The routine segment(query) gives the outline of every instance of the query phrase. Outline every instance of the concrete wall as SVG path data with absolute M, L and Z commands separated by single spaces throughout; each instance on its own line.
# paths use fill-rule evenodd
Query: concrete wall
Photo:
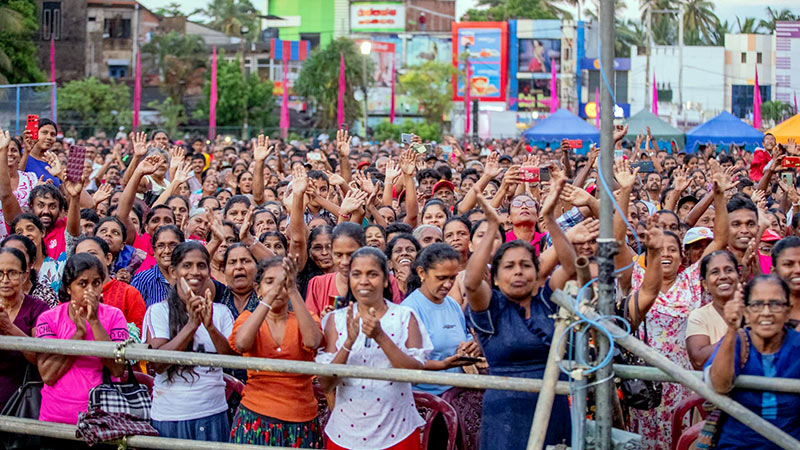
M 773 86 L 775 77 L 774 70 L 775 65 L 774 44 L 774 35 L 743 34 L 725 34 L 725 107 L 730 111 L 732 102 L 731 86 L 736 85 L 753 85 L 757 66 L 760 86 Z M 756 63 L 759 52 L 761 56 L 761 63 Z M 768 101 L 772 98 L 762 98 L 762 101 Z M 774 90 L 770 90 L 772 96 L 774 96 Z M 741 62 L 744 56 L 745 62 Z
M 56 80 L 59 84 L 69 81 L 85 77 L 85 58 L 86 39 L 87 7 L 85 1 L 74 1 L 72 2 L 62 2 L 62 26 L 60 39 L 55 40 Z M 39 65 L 44 71 L 48 79 L 50 75 L 50 52 L 49 39 L 43 39 L 40 31 L 36 36 L 37 52 L 39 60 Z M 36 4 L 38 16 L 37 20 L 41 25 L 42 0 L 37 0 Z

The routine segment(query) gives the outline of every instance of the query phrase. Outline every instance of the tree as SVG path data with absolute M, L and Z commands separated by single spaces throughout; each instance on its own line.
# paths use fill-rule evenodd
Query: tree
M 734 32 L 733 25 L 726 20 L 725 22 L 721 22 L 717 25 L 713 34 L 711 45 L 716 46 L 724 46 L 725 40 L 725 35 L 730 34 Z
M 160 16 L 165 17 L 173 17 L 186 16 L 181 10 L 181 5 L 178 3 L 173 1 L 164 7 L 161 7 L 155 10 L 154 13 Z
M 796 21 L 800 20 L 800 15 L 795 15 L 789 9 L 778 10 L 771 7 L 767 7 L 768 20 L 760 20 L 759 26 L 769 31 L 769 35 L 775 32 L 776 26 L 776 22 L 781 21 Z
M 779 101 L 768 101 L 761 104 L 761 114 L 763 119 L 766 120 L 771 121 L 776 124 L 793 114 L 793 106 L 787 103 Z
M 111 132 L 122 126 L 130 127 L 132 122 L 131 99 L 130 89 L 126 85 L 113 82 L 106 84 L 93 77 L 67 82 L 59 90 L 58 96 L 60 120 L 66 123 L 75 123 L 91 129 L 93 134 L 100 130 Z
M 346 38 L 339 38 L 324 48 L 318 48 L 314 50 L 305 62 L 294 85 L 294 89 L 297 94 L 304 97 L 314 104 L 319 109 L 316 115 L 316 126 L 324 128 L 332 128 L 336 126 L 340 59 L 340 54 L 344 54 L 345 64 L 346 89 L 344 99 L 345 118 L 348 123 L 361 115 L 361 103 L 353 98 L 354 90 L 363 88 L 362 67 L 362 56 L 356 48 L 354 41 Z M 367 60 L 367 73 L 372 73 L 373 61 Z M 367 77 L 368 86 L 371 77 Z
M 251 75 L 246 78 L 242 75 L 240 61 L 226 61 L 223 57 L 219 57 L 217 66 L 218 100 L 216 110 L 216 120 L 218 126 L 225 126 L 238 127 L 243 125 L 245 119 L 244 115 L 246 107 L 248 125 L 253 128 L 262 129 L 274 128 L 278 123 L 278 119 L 275 114 L 276 103 L 272 93 L 274 84 L 270 81 L 261 81 L 257 75 Z M 199 104 L 194 114 L 194 118 L 207 120 L 209 116 L 210 74 L 205 83 L 203 99 Z
M 505 21 L 511 19 L 546 19 L 571 18 L 571 14 L 560 8 L 554 5 L 554 2 L 539 0 L 491 0 L 479 2 L 479 5 L 486 5 L 491 6 L 487 9 L 469 9 L 463 18 L 473 21 Z
M 755 34 L 760 33 L 762 27 L 761 23 L 757 23 L 755 18 L 751 17 L 746 18 L 742 22 L 741 18 L 737 17 L 737 21 L 738 33 L 743 34 Z
M 174 103 L 170 97 L 166 97 L 163 101 L 154 100 L 148 103 L 147 106 L 159 112 L 160 119 L 159 127 L 167 131 L 168 135 L 173 136 L 177 135 L 178 131 L 178 126 L 185 122 L 185 107 L 180 103 Z
M 190 15 L 201 14 L 211 19 L 208 24 L 210 27 L 223 32 L 228 36 L 241 36 L 241 30 L 243 26 L 247 26 L 249 30 L 247 34 L 248 38 L 252 40 L 257 37 L 259 24 L 257 16 L 258 13 L 250 0 L 213 0 L 203 9 L 197 9 Z
M 0 84 L 11 84 L 37 82 L 45 80 L 43 72 L 38 68 L 34 38 L 35 33 L 38 29 L 38 20 L 36 4 L 33 0 L 7 0 L 0 3 L 0 56 Z
M 700 43 L 709 43 L 714 41 L 714 33 L 719 23 L 719 19 L 714 12 L 714 4 L 708 0 L 686 0 L 684 3 L 684 15 L 683 20 L 685 31 L 696 33 L 701 39 Z
M 418 100 L 424 116 L 429 123 L 435 123 L 441 126 L 443 122 L 442 117 L 445 112 L 450 109 L 453 94 L 451 78 L 456 74 L 456 70 L 451 64 L 434 61 L 428 61 L 421 65 L 408 68 L 405 74 L 399 77 L 400 85 L 407 95 Z
M 152 66 L 157 68 L 162 81 L 161 85 L 162 91 L 171 98 L 173 104 L 182 104 L 185 95 L 188 90 L 202 86 L 208 53 L 200 36 L 187 36 L 174 31 L 165 34 L 156 36 L 148 43 L 142 46 L 142 51 L 150 57 Z

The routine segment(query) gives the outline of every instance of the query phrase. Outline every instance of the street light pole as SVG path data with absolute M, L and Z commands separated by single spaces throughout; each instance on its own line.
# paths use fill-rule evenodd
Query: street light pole
M 367 137 L 368 111 L 367 82 L 367 57 L 371 51 L 371 41 L 363 41 L 360 46 L 360 50 L 362 54 L 362 88 L 364 96 L 363 107 L 363 114 L 364 120 L 363 133 L 365 140 Z

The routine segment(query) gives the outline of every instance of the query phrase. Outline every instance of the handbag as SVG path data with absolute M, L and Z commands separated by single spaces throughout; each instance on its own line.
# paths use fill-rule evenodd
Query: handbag
M 150 416 L 152 401 L 150 393 L 147 387 L 140 384 L 136 379 L 132 366 L 127 363 L 128 379 L 123 382 L 113 382 L 107 369 L 103 367 L 103 383 L 89 390 L 89 410 L 96 408 L 108 413 L 116 413 L 127 414 L 145 420 L 150 420 Z
M 632 378 L 630 379 L 624 379 L 619 382 L 619 387 L 622 394 L 622 403 L 630 408 L 642 410 L 649 410 L 659 406 L 662 400 L 662 383 L 658 381 L 646 380 Z M 639 366 L 646 366 L 648 365 L 642 358 L 622 347 L 619 347 L 620 351 L 619 359 L 626 365 Z M 635 313 L 638 319 L 639 304 L 638 306 L 638 290 L 634 295 L 635 308 Z M 647 333 L 646 318 L 642 323 L 644 330 L 644 344 L 648 343 Z M 627 301 L 622 303 L 627 306 Z
M 699 450 L 709 450 L 715 448 L 719 440 L 722 428 L 728 416 L 721 409 L 717 408 L 711 403 L 707 401 L 702 404 L 705 410 L 710 411 L 706 419 L 703 427 L 698 435 L 696 447 Z M 742 343 L 740 347 L 740 370 L 744 367 L 747 362 L 749 355 L 749 338 L 746 332 L 740 328 L 737 333 Z
M 38 374 L 34 372 L 34 366 L 28 363 L 25 373 L 22 385 L 14 392 L 0 412 L 0 415 L 22 418 L 38 420 L 41 406 L 41 393 L 44 383 L 39 379 Z M 0 441 L 0 445 L 7 450 L 18 450 L 30 448 L 41 448 L 41 439 L 39 436 L 15 434 L 11 433 L 3 433 Z

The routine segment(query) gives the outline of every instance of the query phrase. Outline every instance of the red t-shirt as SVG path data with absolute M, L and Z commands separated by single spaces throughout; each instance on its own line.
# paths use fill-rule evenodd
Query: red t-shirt
M 146 308 L 145 303 L 139 291 L 129 284 L 113 279 L 103 285 L 102 293 L 104 304 L 115 307 L 121 310 L 127 322 L 135 324 L 141 331 Z
M 66 218 L 61 218 L 56 221 L 53 229 L 45 236 L 46 254 L 53 259 L 58 259 L 59 256 L 66 251 L 66 240 L 65 236 L 66 230 Z

